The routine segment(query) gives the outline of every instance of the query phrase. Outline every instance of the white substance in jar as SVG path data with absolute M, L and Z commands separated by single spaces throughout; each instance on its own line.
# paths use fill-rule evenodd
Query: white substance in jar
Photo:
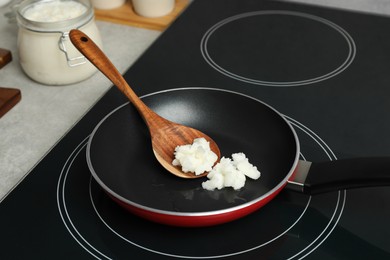
M 95 23 L 93 9 L 89 2 L 85 0 L 69 0 L 65 1 L 53 0 L 38 1 L 30 0 L 25 0 L 19 6 L 17 12 L 17 19 L 19 28 L 17 46 L 18 44 L 19 61 L 24 72 L 32 79 L 40 83 L 48 85 L 63 85 L 75 83 L 86 79 L 93 75 L 97 70 L 73 45 L 70 41 L 68 34 L 70 30 L 76 28 L 87 34 L 98 46 L 102 48 L 102 43 L 99 31 Z
M 193 141 L 193 144 L 189 144 L 176 147 L 174 154 L 175 158 L 172 163 L 175 166 L 182 166 L 182 172 L 192 172 L 196 174 L 194 175 L 199 175 L 205 172 L 211 171 L 214 164 L 219 157 L 212 151 L 211 151 L 209 142 L 203 138 L 198 138 Z
M 211 172 L 206 176 L 210 179 L 202 183 L 202 187 L 207 190 L 221 189 L 227 187 L 231 187 L 236 190 L 238 190 L 244 187 L 246 181 L 246 177 L 256 180 L 260 177 L 260 173 L 257 169 L 257 167 L 252 165 L 243 153 L 236 153 L 232 155 L 233 160 L 226 158 L 222 157 L 219 163 L 215 165 Z
M 80 16 L 87 11 L 87 8 L 83 5 L 79 3 L 72 1 L 61 1 L 57 0 L 59 1 L 54 1 L 46 3 L 40 3 L 34 4 L 25 10 L 24 15 L 25 18 L 33 21 L 42 22 L 54 22 L 63 21 L 75 18 Z

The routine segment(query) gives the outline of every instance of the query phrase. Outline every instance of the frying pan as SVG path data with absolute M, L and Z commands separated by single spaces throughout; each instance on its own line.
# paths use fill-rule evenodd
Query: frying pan
M 239 190 L 228 188 L 211 191 L 204 190 L 200 184 L 207 179 L 181 179 L 165 171 L 155 159 L 151 147 L 149 133 L 141 118 L 131 104 L 127 103 L 120 106 L 103 118 L 91 134 L 87 147 L 87 163 L 92 175 L 97 182 L 114 201 L 134 214 L 155 222 L 177 226 L 195 227 L 222 224 L 245 216 L 257 210 L 273 199 L 285 186 L 296 191 L 312 194 L 349 188 L 390 184 L 390 158 L 365 158 L 316 163 L 299 161 L 300 149 L 298 137 L 289 122 L 276 110 L 259 100 L 243 94 L 231 91 L 211 88 L 183 88 L 167 90 L 150 94 L 142 97 L 143 101 L 156 112 L 167 119 L 196 128 L 211 136 L 218 144 L 224 157 L 230 157 L 232 153 L 244 152 L 252 164 L 258 167 L 262 175 L 258 180 L 247 179 L 245 186 Z

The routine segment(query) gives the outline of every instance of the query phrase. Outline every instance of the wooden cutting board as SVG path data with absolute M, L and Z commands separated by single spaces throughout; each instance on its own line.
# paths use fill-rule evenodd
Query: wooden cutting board
M 189 0 L 176 0 L 175 7 L 173 11 L 169 14 L 165 16 L 161 17 L 153 18 L 148 18 L 137 15 L 134 11 L 130 0 L 127 0 L 125 4 L 121 7 L 109 10 L 103 10 L 95 9 L 95 16 L 97 20 L 99 20 L 121 24 L 144 28 L 149 29 L 162 31 L 166 29 L 175 18 L 186 8 L 189 3 Z
M 19 89 L 5 88 L 0 87 L 0 118 L 6 113 L 21 100 L 21 93 Z

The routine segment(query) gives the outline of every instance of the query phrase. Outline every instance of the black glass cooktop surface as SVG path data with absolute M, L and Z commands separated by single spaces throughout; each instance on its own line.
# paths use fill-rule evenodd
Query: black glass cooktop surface
M 301 145 L 301 160 L 326 161 L 353 157 L 390 155 L 390 121 L 386 112 L 390 110 L 389 87 L 390 77 L 386 69 L 390 67 L 390 19 L 385 17 L 276 1 L 238 0 L 196 0 L 124 75 L 140 96 L 169 89 L 184 88 L 214 88 L 244 93 L 269 104 L 281 112 L 297 132 Z M 232 222 L 212 227 L 193 228 L 173 227 L 150 222 L 135 216 L 115 204 L 92 178 L 86 162 L 86 147 L 91 130 L 110 112 L 128 101 L 113 87 L 98 102 L 60 141 L 27 176 L 0 204 L 1 245 L 0 258 L 7 259 L 245 259 L 388 259 L 390 255 L 390 224 L 390 188 L 382 187 L 342 190 L 314 196 L 310 196 L 284 190 L 271 202 L 251 215 Z

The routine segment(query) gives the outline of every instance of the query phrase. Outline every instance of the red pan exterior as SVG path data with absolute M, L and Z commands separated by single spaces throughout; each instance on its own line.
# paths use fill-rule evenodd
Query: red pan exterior
M 222 224 L 239 219 L 252 213 L 256 211 L 265 205 L 273 199 L 286 186 L 287 182 L 279 188 L 271 193 L 267 196 L 254 203 L 244 207 L 226 212 L 213 214 L 212 213 L 208 213 L 204 215 L 178 215 L 162 213 L 143 209 L 130 204 L 123 201 L 113 196 L 108 193 L 108 194 L 116 203 L 130 212 L 140 217 L 148 220 L 154 222 L 167 225 L 182 227 L 201 227 L 212 226 Z M 292 174 L 291 180 L 294 174 Z
M 265 198 L 255 203 L 243 208 L 236 210 L 228 212 L 216 214 L 204 215 L 199 216 L 183 215 L 174 215 L 166 214 L 145 210 L 126 203 L 116 198 L 111 196 L 112 199 L 122 207 L 134 214 L 145 219 L 162 224 L 174 226 L 185 227 L 203 227 L 217 225 L 229 222 L 243 217 L 252 213 L 268 203 L 270 201 L 284 188 L 282 188 L 273 193 Z

